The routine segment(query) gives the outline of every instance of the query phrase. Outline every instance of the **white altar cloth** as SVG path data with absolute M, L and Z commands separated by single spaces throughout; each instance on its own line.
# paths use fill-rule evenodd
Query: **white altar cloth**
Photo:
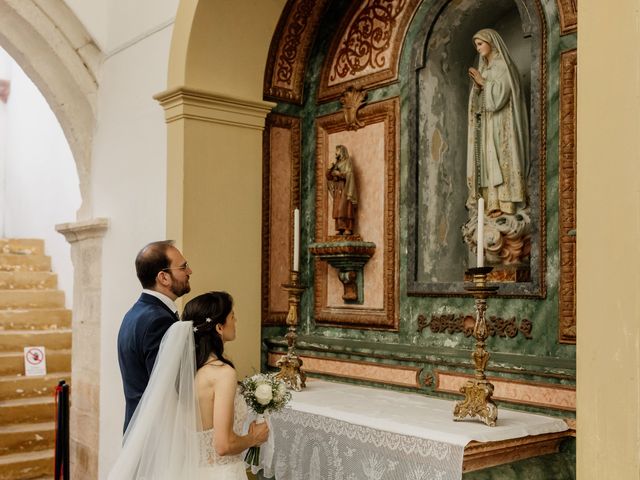
M 561 419 L 500 408 L 496 427 L 489 427 L 477 420 L 453 421 L 452 413 L 455 402 L 417 394 L 310 379 L 302 392 L 294 392 L 290 407 L 273 416 L 272 422 L 276 445 L 276 456 L 274 468 L 277 480 L 383 480 L 457 480 L 461 479 L 464 448 L 470 441 L 489 442 L 564 431 L 569 427 Z

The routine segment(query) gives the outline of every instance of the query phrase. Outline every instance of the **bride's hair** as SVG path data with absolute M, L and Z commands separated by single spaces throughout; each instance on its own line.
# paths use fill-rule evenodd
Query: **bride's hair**
M 212 353 L 222 362 L 235 368 L 232 362 L 224 357 L 224 345 L 221 337 L 215 326 L 219 324 L 224 325 L 229 314 L 233 307 L 233 298 L 227 292 L 213 291 L 195 297 L 186 304 L 182 316 L 182 321 L 193 321 L 196 352 L 196 369 L 201 368 L 209 359 Z

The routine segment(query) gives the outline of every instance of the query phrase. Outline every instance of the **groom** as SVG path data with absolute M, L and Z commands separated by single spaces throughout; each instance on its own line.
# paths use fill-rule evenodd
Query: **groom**
M 141 296 L 124 317 L 118 335 L 118 356 L 126 402 L 126 410 L 124 426 L 125 431 L 148 383 L 162 338 L 171 325 L 179 319 L 174 301 L 190 291 L 189 278 L 192 272 L 187 262 L 179 250 L 173 245 L 173 241 L 159 241 L 148 244 L 138 253 L 135 262 L 137 276 L 143 288 Z

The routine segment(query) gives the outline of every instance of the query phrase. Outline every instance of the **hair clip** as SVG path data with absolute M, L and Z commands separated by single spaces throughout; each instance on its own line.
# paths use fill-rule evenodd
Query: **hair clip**
M 198 327 L 194 327 L 193 330 L 194 333 L 198 331 Z
M 212 319 L 210 318 L 206 318 L 206 323 L 211 323 L 212 321 Z

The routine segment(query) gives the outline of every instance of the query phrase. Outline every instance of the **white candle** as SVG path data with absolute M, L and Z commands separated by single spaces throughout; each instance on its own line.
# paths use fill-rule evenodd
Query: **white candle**
M 299 271 L 299 259 L 300 237 L 300 211 L 296 208 L 294 211 L 294 233 L 293 256 L 293 271 Z
M 478 211 L 477 216 L 478 220 L 477 229 L 477 267 L 484 267 L 484 200 L 481 196 L 477 203 Z

